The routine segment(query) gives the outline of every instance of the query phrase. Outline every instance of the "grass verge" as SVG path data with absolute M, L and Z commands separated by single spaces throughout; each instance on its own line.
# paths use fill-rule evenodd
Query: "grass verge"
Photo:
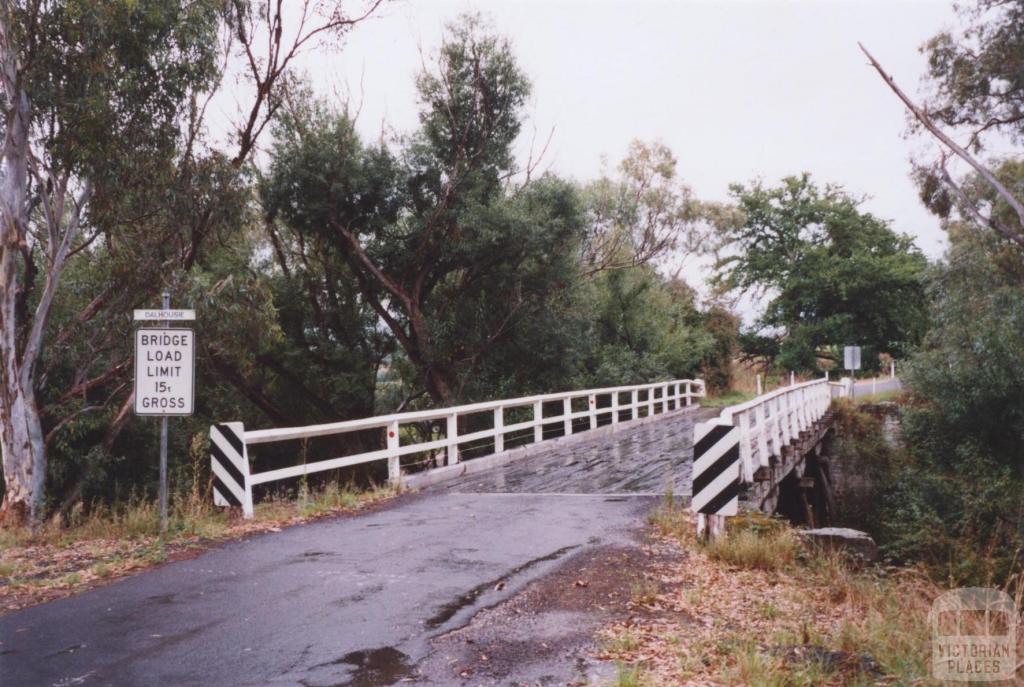
M 866 404 L 871 404 L 895 402 L 900 398 L 903 392 L 900 390 L 886 391 L 858 396 L 853 399 L 855 404 L 859 405 Z
M 86 515 L 80 508 L 72 512 L 67 523 L 49 522 L 35 528 L 0 528 L 0 614 L 69 595 L 172 559 L 188 557 L 216 542 L 266 531 L 277 531 L 284 527 L 329 515 L 352 512 L 395 495 L 396 491 L 389 488 L 359 490 L 349 485 L 330 483 L 317 490 L 300 490 L 297 498 L 273 498 L 255 505 L 254 518 L 245 520 L 237 513 L 214 507 L 208 499 L 190 496 L 172 501 L 166 534 L 161 536 L 158 504 L 145 499 L 132 498 L 113 506 L 96 506 Z
M 668 500 L 650 518 L 652 533 L 661 543 L 683 550 L 683 559 L 644 572 L 660 579 L 660 592 L 650 605 L 661 612 L 604 627 L 601 633 L 602 658 L 618 662 L 618 684 L 681 685 L 939 685 L 930 675 L 931 630 L 928 615 L 933 600 L 945 590 L 916 569 L 867 568 L 850 565 L 840 555 L 808 552 L 800 545 L 793 529 L 783 522 L 762 516 L 732 518 L 726 539 L 709 545 L 696 541 L 693 515 Z M 1021 589 L 1016 590 L 1017 603 L 1021 603 Z M 1024 657 L 1024 641 L 1018 652 Z

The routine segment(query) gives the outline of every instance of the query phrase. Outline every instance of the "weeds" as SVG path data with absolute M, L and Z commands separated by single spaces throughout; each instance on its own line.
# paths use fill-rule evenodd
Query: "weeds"
M 603 644 L 604 651 L 610 654 L 617 654 L 628 653 L 634 651 L 640 647 L 642 643 L 642 639 L 637 631 L 631 628 L 627 628 L 622 632 L 605 640 Z
M 638 665 L 631 665 L 620 662 L 617 665 L 617 671 L 615 681 L 612 683 L 613 687 L 646 687 L 649 683 L 645 678 L 644 672 L 642 667 Z
M 610 658 L 635 662 L 643 656 L 644 678 L 654 684 L 688 684 L 773 685 L 785 686 L 903 684 L 930 685 L 931 626 L 927 617 L 933 601 L 943 590 L 918 569 L 898 570 L 853 566 L 838 553 L 803 551 L 793 528 L 783 521 L 755 514 L 730 519 L 726 536 L 707 545 L 696 542 L 694 520 L 674 502 L 665 504 L 649 517 L 654 530 L 688 550 L 684 561 L 668 569 L 658 599 L 668 608 L 676 607 L 703 620 L 699 635 L 671 618 L 655 618 L 649 626 L 631 626 L 614 647 L 621 651 Z M 1024 598 L 1023 581 L 1007 591 L 1020 603 Z
M 674 497 L 670 488 L 666 493 L 662 505 L 653 511 L 648 518 L 648 522 L 655 527 L 660 535 L 665 537 L 682 538 L 692 531 L 693 526 L 691 517 L 689 513 L 679 500 Z
M 794 563 L 800 545 L 797 537 L 791 529 L 782 529 L 774 532 L 761 533 L 755 530 L 743 530 L 736 532 L 731 532 L 726 536 L 710 542 L 706 546 L 706 553 L 711 558 L 740 568 L 771 571 L 780 570 Z
M 631 586 L 631 598 L 634 604 L 646 606 L 653 605 L 657 600 L 660 589 L 659 584 L 653 580 L 648 579 L 645 579 L 635 582 Z

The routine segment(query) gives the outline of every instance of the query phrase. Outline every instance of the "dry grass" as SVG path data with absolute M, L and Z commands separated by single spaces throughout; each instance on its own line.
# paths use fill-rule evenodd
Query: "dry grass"
M 658 564 L 661 591 L 654 604 L 662 612 L 610 626 L 602 632 L 603 657 L 631 668 L 642 684 L 663 685 L 938 685 L 930 676 L 931 629 L 927 618 L 933 600 L 944 590 L 915 569 L 854 569 L 841 556 L 804 552 L 790 527 L 776 520 L 763 517 L 733 519 L 726 541 L 705 546 L 696 541 L 693 517 L 676 504 L 667 503 L 650 517 L 652 529 L 661 545 L 684 549 L 683 562 Z M 1019 606 L 1023 596 L 1019 586 L 1015 591 Z M 1020 655 L 1024 657 L 1024 637 L 1020 636 Z
M 736 392 L 754 397 L 757 387 L 756 377 L 761 374 L 764 391 L 770 391 L 789 384 L 790 380 L 789 371 L 766 370 L 765 360 L 746 361 L 738 359 L 733 362 L 732 381 L 731 388 Z M 822 373 L 809 376 L 799 374 L 795 377 L 797 382 L 807 381 L 812 377 L 824 376 Z
M 857 405 L 872 404 L 894 402 L 901 398 L 903 392 L 899 390 L 892 390 L 859 396 L 854 399 L 854 403 Z
M 273 498 L 256 505 L 253 519 L 245 520 L 237 513 L 214 507 L 208 499 L 193 495 L 172 500 L 167 533 L 161 537 L 158 505 L 152 501 L 134 497 L 113 506 L 96 506 L 86 515 L 80 507 L 71 513 L 66 524 L 55 520 L 34 528 L 0 528 L 0 614 L 42 602 L 70 595 L 82 589 L 130 574 L 172 558 L 189 556 L 215 542 L 263 531 L 276 531 L 283 527 L 328 515 L 353 511 L 397 494 L 393 489 L 359 490 L 333 482 L 316 491 L 300 490 L 299 498 Z
M 745 530 L 732 533 L 728 536 L 715 541 L 706 547 L 706 555 L 713 560 L 745 569 L 771 571 L 784 569 L 795 562 L 800 543 L 795 533 L 789 529 L 783 529 L 776 532 L 760 533 L 753 530 Z

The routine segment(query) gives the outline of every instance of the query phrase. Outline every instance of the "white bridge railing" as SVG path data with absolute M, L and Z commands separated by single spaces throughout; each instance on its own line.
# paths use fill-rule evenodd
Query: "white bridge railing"
M 746 402 L 723 409 L 719 417 L 721 421 L 739 428 L 739 451 L 744 481 L 751 482 L 756 468 L 770 466 L 770 456 L 781 456 L 781 450 L 823 416 L 830 405 L 832 394 L 830 383 L 823 378 L 776 389 Z
M 459 463 L 459 446 L 468 442 L 490 443 L 491 453 L 504 452 L 507 435 L 514 433 L 526 434 L 532 430 L 532 443 L 573 435 L 573 421 L 587 418 L 587 429 L 597 428 L 600 417 L 610 416 L 611 425 L 678 409 L 705 395 L 705 381 L 696 379 L 556 393 L 485 402 L 453 407 L 400 413 L 332 423 L 291 428 L 247 430 L 238 422 L 213 425 L 210 432 L 215 504 L 241 506 L 245 517 L 251 517 L 253 510 L 252 487 L 257 485 L 375 461 L 387 460 L 389 480 L 394 483 L 401 479 L 401 458 L 410 454 L 433 453 L 448 465 Z M 249 447 L 254 445 L 339 435 L 370 430 L 383 433 L 378 440 L 383 448 L 310 463 L 253 473 L 250 468 Z M 413 426 L 444 421 L 444 434 L 438 438 L 417 441 L 417 431 L 409 431 Z M 492 415 L 489 428 L 459 434 L 460 418 Z M 559 402 L 560 414 L 544 416 L 545 409 Z M 562 427 L 557 437 L 545 437 L 545 428 Z M 585 407 L 575 411 L 572 403 L 586 399 Z M 506 424 L 515 415 L 530 417 Z
M 831 402 L 832 387 L 826 377 L 777 389 L 746 402 L 724 408 L 718 417 L 694 426 L 694 454 L 691 509 L 698 514 L 698 534 L 707 530 L 716 537 L 723 526 L 722 516 L 737 515 L 740 483 L 751 483 L 759 467 L 770 467 L 772 456 L 781 457 L 783 449 L 824 416 Z

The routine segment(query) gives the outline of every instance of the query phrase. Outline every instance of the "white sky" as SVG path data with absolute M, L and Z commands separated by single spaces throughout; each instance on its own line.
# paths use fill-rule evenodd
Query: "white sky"
M 868 66 L 855 43 L 862 41 L 906 89 L 915 94 L 926 63 L 917 50 L 926 39 L 957 22 L 950 3 L 937 1 L 899 2 L 810 2 L 690 2 L 547 0 L 475 0 L 397 1 L 351 33 L 340 53 L 312 51 L 301 62 L 319 93 L 329 96 L 347 92 L 354 101 L 362 101 L 359 127 L 366 136 L 377 137 L 383 122 L 401 133 L 416 128 L 414 76 L 421 66 L 421 49 L 428 54 L 438 46 L 444 25 L 463 11 L 479 11 L 510 40 L 534 87 L 522 147 L 524 154 L 535 131 L 540 142 L 555 129 L 545 162 L 556 173 L 582 180 L 599 175 L 603 159 L 616 164 L 633 138 L 665 141 L 679 159 L 679 176 L 704 200 L 725 200 L 728 183 L 761 177 L 773 183 L 783 176 L 809 170 L 818 182 L 839 182 L 851 192 L 870 196 L 866 209 L 893 222 L 894 229 L 912 234 L 929 257 L 939 257 L 945 244 L 936 219 L 924 209 L 909 178 L 909 155 L 921 146 L 904 138 L 905 118 L 902 105 Z

